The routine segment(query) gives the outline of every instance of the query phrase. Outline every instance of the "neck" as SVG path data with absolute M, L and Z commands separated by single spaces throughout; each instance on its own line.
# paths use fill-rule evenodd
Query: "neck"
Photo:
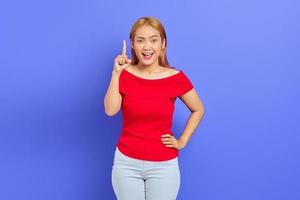
M 137 67 L 139 70 L 141 72 L 145 74 L 153 74 L 161 72 L 161 66 L 157 63 L 155 63 L 151 65 L 143 65 L 143 64 L 139 62 L 137 65 Z

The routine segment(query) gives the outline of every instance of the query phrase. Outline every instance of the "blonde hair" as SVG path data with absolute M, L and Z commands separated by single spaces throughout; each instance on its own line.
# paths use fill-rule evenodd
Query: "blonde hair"
M 164 49 L 162 49 L 161 53 L 158 58 L 159 64 L 160 65 L 167 68 L 173 68 L 175 67 L 171 67 L 168 61 L 166 53 L 167 47 L 167 40 L 166 33 L 164 27 L 161 22 L 157 19 L 153 17 L 141 17 L 135 22 L 131 29 L 130 34 L 130 41 L 133 43 L 136 31 L 137 31 L 137 29 L 145 25 L 148 25 L 152 27 L 157 30 L 160 34 L 160 36 L 162 39 L 162 41 L 165 40 L 165 45 Z M 131 52 L 132 58 L 131 57 L 132 62 L 130 62 L 134 65 L 136 65 L 138 62 L 139 61 L 137 56 L 133 48 L 131 48 Z

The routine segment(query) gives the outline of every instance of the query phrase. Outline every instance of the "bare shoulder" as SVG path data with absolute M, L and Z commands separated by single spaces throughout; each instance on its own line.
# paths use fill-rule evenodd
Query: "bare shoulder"
M 126 70 L 134 75 L 138 76 L 142 78 L 164 78 L 175 75 L 176 74 L 180 72 L 180 70 L 177 70 L 173 68 L 171 68 L 159 67 L 161 68 L 161 72 L 159 73 L 155 73 L 151 75 L 147 75 L 140 73 L 137 66 L 135 65 L 128 65 L 128 67 L 126 67 Z
M 134 66 L 130 64 L 129 63 L 128 67 L 124 68 L 129 72 L 132 72 L 132 68 L 134 68 Z
M 168 75 L 171 76 L 176 74 L 180 72 L 181 71 L 171 68 L 167 70 Z

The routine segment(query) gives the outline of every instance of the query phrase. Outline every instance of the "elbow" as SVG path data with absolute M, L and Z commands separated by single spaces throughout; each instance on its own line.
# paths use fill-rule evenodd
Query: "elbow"
M 119 106 L 115 107 L 109 107 L 105 106 L 105 113 L 106 115 L 111 117 L 115 115 L 119 112 L 120 108 Z
M 107 116 L 111 117 L 115 115 L 117 113 L 111 113 L 105 112 Z
M 203 115 L 204 117 L 205 111 L 203 106 L 198 109 L 190 112 L 192 112 L 193 113 L 197 113 L 202 119 Z
M 111 117 L 117 114 L 119 110 L 115 111 L 113 111 L 105 110 L 105 113 L 106 115 Z
M 204 107 L 201 109 L 201 120 L 204 116 L 205 112 Z
M 203 105 L 201 109 L 202 115 L 204 115 L 205 111 L 204 107 Z
M 202 116 L 205 114 L 205 109 L 203 103 L 201 103 L 201 105 L 199 109 L 200 112 Z
M 114 113 L 109 112 L 105 110 L 105 114 L 110 117 L 114 116 Z
M 191 113 L 196 113 L 201 116 L 203 116 L 205 112 L 203 111 L 205 110 L 197 110 L 195 111 L 191 111 Z
M 202 117 L 203 117 L 205 113 L 204 107 L 202 107 L 201 112 L 200 110 Z
M 110 104 L 105 100 L 104 103 L 104 107 L 105 113 L 106 115 L 111 117 L 115 115 L 119 112 L 120 108 L 120 105 L 116 105 L 118 106 Z

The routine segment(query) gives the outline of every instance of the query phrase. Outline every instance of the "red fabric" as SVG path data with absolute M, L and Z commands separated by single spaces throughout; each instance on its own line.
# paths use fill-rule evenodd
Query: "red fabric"
M 172 129 L 172 121 L 174 109 L 174 105 L 176 98 L 191 90 L 193 87 L 192 83 L 182 70 L 171 76 L 159 79 L 144 79 L 133 74 L 124 69 L 121 73 L 119 79 L 119 91 L 122 96 L 122 103 L 121 107 L 123 118 L 123 126 L 119 140 L 116 145 L 121 152 L 129 157 L 150 161 L 164 161 L 172 159 L 178 156 L 179 151 L 175 148 L 167 147 L 161 142 L 161 135 L 169 133 L 169 134 L 173 135 Z

